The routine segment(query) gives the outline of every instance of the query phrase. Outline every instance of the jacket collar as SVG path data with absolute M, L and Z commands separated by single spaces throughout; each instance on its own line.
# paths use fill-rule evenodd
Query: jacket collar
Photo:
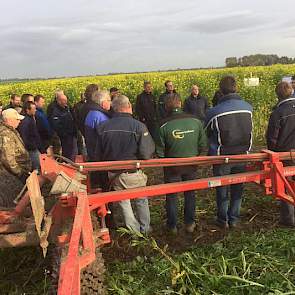
M 199 98 L 201 97 L 199 93 L 197 96 L 193 96 L 191 93 L 189 98 L 195 100 L 201 99 Z
M 292 97 L 285 99 L 281 101 L 277 104 L 277 108 L 278 107 L 285 103 L 286 102 L 295 101 L 295 97 Z
M 234 99 L 238 100 L 242 100 L 242 98 L 236 93 L 229 93 L 231 94 L 224 95 L 224 96 L 220 98 L 218 103 L 220 103 L 224 102 L 228 100 Z
M 116 117 L 129 117 L 133 118 L 132 114 L 120 112 L 114 112 L 113 114 L 113 118 Z

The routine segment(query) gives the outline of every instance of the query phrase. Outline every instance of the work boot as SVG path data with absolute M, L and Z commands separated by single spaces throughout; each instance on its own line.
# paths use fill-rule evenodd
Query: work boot
M 222 222 L 218 220 L 216 220 L 215 223 L 215 225 L 221 229 L 225 229 L 224 230 L 229 228 L 229 226 L 227 222 Z
M 168 234 L 172 236 L 176 236 L 178 233 L 177 227 L 172 227 L 174 228 L 168 228 L 167 231 L 168 229 Z
M 190 224 L 186 224 L 185 227 L 185 231 L 188 233 L 193 233 L 196 227 L 196 223 L 194 222 Z

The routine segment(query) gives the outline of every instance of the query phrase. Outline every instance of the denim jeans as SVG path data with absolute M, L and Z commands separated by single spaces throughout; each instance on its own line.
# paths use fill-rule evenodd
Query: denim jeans
M 196 179 L 196 169 L 191 167 L 187 167 L 177 168 L 172 167 L 170 168 L 164 168 L 164 175 L 165 183 L 179 182 L 182 181 L 192 180 Z M 195 222 L 195 212 L 196 204 L 195 195 L 195 191 L 185 191 L 184 194 L 184 224 L 189 225 Z M 166 194 L 166 205 L 167 223 L 167 227 L 171 229 L 176 227 L 177 223 L 177 205 L 178 201 L 176 193 L 171 194 Z
M 233 185 L 217 187 L 216 190 L 217 214 L 217 221 L 221 223 L 226 223 L 233 224 L 238 222 L 240 214 L 240 209 L 242 200 L 243 184 L 235 184 Z M 232 174 L 241 173 L 245 171 L 245 164 L 222 164 L 220 165 L 213 165 L 213 172 L 214 176 L 220 176 Z
M 134 214 L 130 200 L 124 200 L 118 202 L 119 206 L 121 209 L 124 220 L 126 227 L 130 229 L 138 232 L 147 233 L 150 227 L 150 214 L 148 202 L 148 198 L 140 198 L 133 201 L 135 206 L 136 216 Z M 115 191 L 119 190 L 128 189 L 146 186 L 147 181 L 147 177 L 140 169 L 136 172 L 132 173 L 122 173 L 118 175 L 109 172 L 109 177 L 112 181 L 112 186 Z
M 40 171 L 40 154 L 39 150 L 35 150 L 31 151 L 28 151 L 32 164 L 32 169 L 34 170 L 38 170 L 39 173 Z

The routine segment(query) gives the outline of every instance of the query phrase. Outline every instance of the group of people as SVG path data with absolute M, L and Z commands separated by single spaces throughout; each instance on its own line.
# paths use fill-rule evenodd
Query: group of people
M 20 97 L 12 94 L 10 104 L 3 108 L 0 126 L 0 173 L 8 173 L 23 183 L 32 169 L 40 170 L 39 155 L 47 150 L 58 139 L 60 143 L 63 156 L 74 161 L 77 154 L 83 154 L 90 161 L 110 161 L 148 159 L 156 156 L 162 158 L 194 157 L 204 153 L 211 155 L 224 155 L 245 154 L 250 152 L 252 143 L 252 106 L 237 93 L 237 86 L 235 78 L 231 76 L 226 76 L 221 79 L 213 100 L 213 107 L 209 107 L 208 99 L 200 95 L 198 85 L 192 85 L 190 96 L 182 102 L 180 95 L 176 92 L 172 81 L 165 81 L 165 91 L 157 100 L 152 91 L 152 84 L 148 81 L 144 82 L 142 92 L 136 98 L 134 115 L 132 105 L 128 97 L 120 93 L 119 89 L 113 87 L 109 91 L 103 90 L 96 84 L 88 84 L 80 101 L 71 108 L 68 104 L 67 95 L 61 90 L 57 90 L 53 101 L 49 104 L 45 113 L 45 98 L 41 95 L 24 94 Z M 295 148 L 295 75 L 291 83 L 279 82 L 275 89 L 279 102 L 274 108 L 270 118 L 267 133 L 267 147 L 274 151 L 288 151 Z M 243 184 L 216 187 L 217 214 L 216 225 L 222 228 L 235 228 L 239 221 L 242 198 Z M 147 177 L 141 169 L 121 170 L 123 171 L 94 172 L 90 174 L 92 187 L 100 187 L 104 190 L 120 190 L 146 186 Z M 150 231 L 150 212 L 147 198 L 134 199 L 135 213 L 129 199 L 118 202 L 125 226 L 135 231 L 146 233 Z M 164 167 L 164 181 L 168 183 L 196 179 L 197 167 L 193 165 L 180 167 Z M 196 200 L 194 191 L 186 191 L 184 195 L 184 225 L 187 232 L 192 233 L 196 226 L 195 218 Z M 177 194 L 166 194 L 167 230 L 174 235 L 178 233 L 177 210 Z M 213 175 L 217 176 L 245 172 L 245 164 L 221 164 L 213 166 Z M 294 207 L 281 201 L 281 224 L 295 226 Z M 0 189 L 0 206 L 12 204 L 3 201 Z

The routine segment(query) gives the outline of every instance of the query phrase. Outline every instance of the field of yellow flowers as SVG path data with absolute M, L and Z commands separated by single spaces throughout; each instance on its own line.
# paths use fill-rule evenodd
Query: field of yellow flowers
M 124 74 L 104 76 L 96 76 L 69 78 L 41 80 L 36 80 L 19 83 L 0 83 L 0 99 L 5 103 L 9 101 L 9 96 L 13 93 L 22 94 L 22 93 L 43 94 L 46 98 L 48 103 L 51 100 L 56 89 L 63 89 L 69 97 L 71 103 L 77 101 L 87 85 L 91 83 L 98 83 L 103 88 L 108 89 L 111 87 L 117 87 L 134 102 L 137 94 L 141 92 L 143 81 L 148 80 L 153 83 L 154 93 L 157 97 L 164 89 L 164 82 L 168 79 L 173 81 L 179 94 L 184 98 L 188 95 L 191 85 L 195 83 L 199 85 L 202 94 L 207 96 L 211 100 L 214 93 L 218 87 L 218 83 L 221 77 L 227 74 L 233 74 L 237 79 L 241 96 L 251 103 L 254 108 L 254 132 L 256 141 L 263 141 L 266 126 L 270 112 L 276 101 L 274 90 L 276 84 L 281 80 L 283 76 L 288 76 L 295 73 L 295 65 L 274 65 L 266 67 L 246 67 L 215 69 L 197 70 L 188 70 L 168 72 L 157 72 L 133 74 Z M 244 78 L 248 78 L 252 76 L 260 78 L 260 85 L 257 87 L 248 87 L 244 85 Z

